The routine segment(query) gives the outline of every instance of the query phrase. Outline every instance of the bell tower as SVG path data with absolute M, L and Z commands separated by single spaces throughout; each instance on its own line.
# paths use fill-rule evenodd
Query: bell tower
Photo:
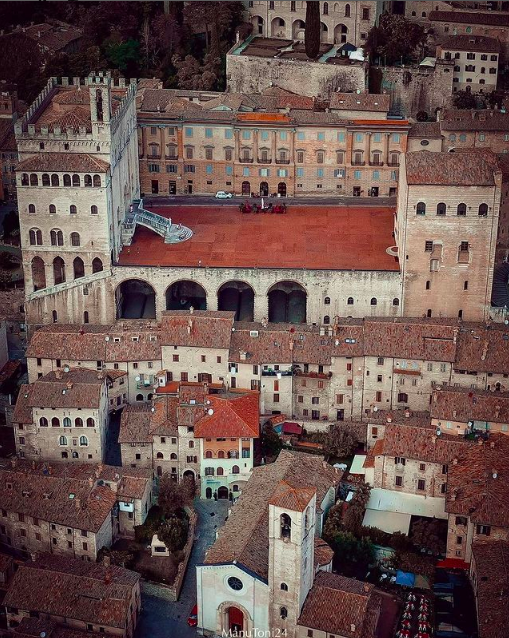
M 269 504 L 269 614 L 270 628 L 283 630 L 288 638 L 295 636 L 297 622 L 303 605 L 314 579 L 314 542 L 316 519 L 316 488 L 295 486 L 285 481 L 281 481 Z

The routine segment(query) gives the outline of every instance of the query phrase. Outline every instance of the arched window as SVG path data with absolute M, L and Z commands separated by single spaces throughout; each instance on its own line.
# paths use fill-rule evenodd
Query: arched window
M 39 423 L 40 427 L 48 427 L 48 420 L 46 417 L 42 417 L 39 419 Z
M 347 305 L 354 305 L 354 298 L 350 297 L 349 297 L 347 301 Z
M 159 459 L 164 459 L 163 453 L 159 452 L 156 454 L 156 458 Z
M 81 437 L 80 435 L 79 444 L 81 446 L 88 446 L 88 439 L 87 437 L 82 435 Z
M 76 174 L 73 174 L 72 179 L 72 186 L 75 187 L 79 187 L 81 184 L 80 176 Z
M 194 441 L 190 440 L 192 441 L 189 441 L 188 446 L 190 448 L 194 448 Z
M 220 450 L 219 452 L 218 450 L 218 458 L 223 459 L 225 458 L 225 454 L 224 451 Z
M 57 323 L 58 319 L 58 314 L 56 310 L 53 310 L 52 313 L 52 319 L 53 323 Z
M 84 311 L 83 320 L 84 323 L 87 324 L 89 323 L 89 313 L 88 311 Z
M 327 325 L 328 324 L 330 324 L 330 316 L 326 315 L 325 317 L 324 315 L 323 323 Z
M 74 459 L 78 459 L 79 457 L 79 456 L 78 452 L 74 451 L 72 453 L 72 458 Z
M 92 179 L 91 175 L 86 174 L 84 177 L 84 186 L 87 187 L 92 187 Z
M 423 202 L 418 202 L 416 208 L 416 213 L 419 215 L 425 215 L 426 211 L 426 204 Z
M 205 458 L 209 458 L 207 459 L 213 458 L 212 452 L 209 450 L 207 450 L 205 454 Z
M 61 230 L 57 229 L 52 229 L 50 232 L 50 237 L 51 245 L 54 246 L 63 246 L 63 234 Z
M 101 179 L 100 175 L 95 174 L 93 177 L 93 186 L 96 187 L 101 187 Z
M 30 174 L 30 186 L 37 186 L 38 184 L 38 176 L 35 174 Z
M 60 186 L 59 185 L 59 178 L 57 174 L 52 174 L 51 177 L 51 186 L 56 187 Z
M 35 245 L 39 246 L 42 245 L 42 232 L 41 230 L 36 228 L 32 228 L 29 232 L 29 241 L 30 245 Z
M 394 298 L 392 304 L 394 306 L 399 306 L 399 298 Z
M 65 264 L 62 258 L 58 256 L 53 261 L 53 267 L 54 283 L 55 285 L 66 282 L 65 271 Z
M 60 436 L 59 439 L 59 445 L 62 446 L 67 446 L 67 437 L 65 436 Z
M 377 304 L 377 299 L 375 298 L 371 298 L 370 305 L 372 306 L 376 306 Z
M 408 401 L 408 394 L 406 393 L 398 393 L 398 402 L 403 403 L 407 403 Z
M 72 232 L 70 236 L 71 241 L 71 245 L 76 247 L 79 246 L 80 246 L 80 237 L 79 233 L 75 232 Z
M 240 472 L 239 466 L 235 465 L 232 468 L 232 473 L 235 474 L 239 474 Z
M 330 297 L 325 297 L 324 302 L 325 305 L 330 305 Z
M 51 426 L 54 427 L 60 427 L 60 421 L 58 417 L 53 417 L 51 420 Z
M 488 212 L 488 205 L 484 203 L 482 203 L 479 207 L 478 211 L 478 215 L 481 216 L 487 216 Z
M 29 204 L 28 209 L 29 214 L 34 214 L 36 213 L 36 209 L 34 204 Z
M 88 417 L 86 423 L 87 427 L 95 427 L 95 422 L 94 418 L 90 417 Z
M 465 203 L 459 203 L 457 207 L 457 215 L 460 216 L 465 216 L 467 208 Z
M 21 178 L 21 185 L 24 186 L 28 186 L 29 184 L 29 178 L 28 174 L 24 173 Z
M 83 422 L 82 418 L 78 417 L 75 420 L 75 427 L 83 427 Z
M 70 187 L 71 185 L 71 178 L 69 174 L 64 174 L 63 179 L 63 183 L 64 187 Z
M 91 214 L 96 215 L 98 214 L 98 207 L 96 205 L 92 205 L 91 208 Z
M 280 589 L 284 591 L 288 591 L 288 585 L 286 583 L 282 582 L 280 586 Z
M 205 470 L 205 475 L 208 476 L 213 476 L 214 474 L 214 468 L 212 467 L 206 467 Z
M 76 205 L 70 205 L 70 209 L 69 210 L 70 214 L 77 214 L 77 209 Z
M 345 17 L 350 17 L 351 13 L 351 9 L 349 4 L 346 4 L 345 7 Z
M 56 214 L 56 206 L 54 204 L 50 204 L 49 207 L 49 213 L 52 214 Z
M 224 471 L 222 467 L 218 467 L 216 472 L 218 476 L 222 476 L 224 475 Z
M 83 261 L 80 257 L 76 257 L 73 261 L 73 265 L 74 279 L 77 280 L 75 279 L 81 278 L 85 276 L 84 266 L 84 262 Z
M 42 186 L 50 186 L 50 178 L 48 174 L 43 174 L 42 177 Z
M 437 215 L 441 215 L 442 216 L 446 214 L 446 204 L 442 202 L 437 204 Z
M 101 259 L 100 259 L 96 257 L 96 258 L 93 259 L 92 264 L 92 272 L 95 273 L 103 271 L 103 265 Z
M 137 394 L 136 397 L 136 401 L 140 401 L 138 402 L 144 401 L 144 398 L 142 394 Z
M 70 428 L 72 425 L 71 419 L 69 417 L 65 417 L 63 420 L 63 427 L 66 428 Z
M 323 5 L 323 13 L 324 15 L 328 15 L 328 2 L 324 2 Z
M 281 607 L 280 610 L 280 616 L 282 619 L 286 619 L 288 615 L 288 611 L 286 607 Z
M 177 458 L 178 458 L 176 453 L 171 453 L 170 458 L 172 460 L 177 460 Z
M 280 534 L 281 538 L 286 538 L 291 539 L 291 527 L 292 523 L 291 519 L 289 515 L 283 512 L 280 517 Z

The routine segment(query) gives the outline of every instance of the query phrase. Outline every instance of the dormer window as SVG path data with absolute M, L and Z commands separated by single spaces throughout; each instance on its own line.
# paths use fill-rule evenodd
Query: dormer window
M 290 516 L 286 514 L 282 514 L 280 518 L 280 534 L 281 538 L 291 540 L 291 524 L 292 524 Z

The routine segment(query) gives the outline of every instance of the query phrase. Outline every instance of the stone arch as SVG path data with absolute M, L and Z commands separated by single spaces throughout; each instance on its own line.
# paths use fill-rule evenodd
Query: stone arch
M 32 260 L 31 265 L 32 283 L 33 281 L 34 291 L 42 289 L 46 287 L 46 281 L 45 266 L 44 262 L 41 257 L 36 256 Z
M 305 28 L 305 22 L 302 20 L 298 19 L 293 22 L 292 27 L 292 35 L 293 39 L 304 40 Z
M 56 174 L 52 174 L 51 177 L 51 186 L 56 187 L 58 187 L 60 184 L 59 176 Z
M 217 292 L 218 302 L 218 310 L 224 310 L 235 311 L 235 321 L 253 321 L 254 315 L 254 290 L 250 285 L 242 281 L 231 280 L 221 285 Z
M 95 257 L 92 262 L 92 272 L 95 273 L 103 271 L 103 264 L 101 259 L 97 257 Z
M 242 189 L 242 195 L 245 196 L 250 196 L 251 194 L 251 187 L 250 182 L 245 180 L 245 181 L 242 182 L 241 191 Z
M 199 284 L 191 280 L 178 280 L 170 285 L 166 290 L 166 310 L 188 310 L 191 306 L 195 309 L 200 310 L 207 310 L 207 295 L 205 289 Z
M 334 31 L 334 43 L 338 44 L 339 43 L 343 43 L 347 42 L 348 30 L 345 24 L 340 23 L 335 26 Z
M 271 22 L 271 37 L 285 37 L 286 31 L 286 25 L 285 20 L 279 17 L 275 17 Z
M 30 175 L 30 186 L 38 186 L 38 175 L 33 173 L 31 174 Z
M 73 267 L 74 279 L 77 279 L 85 276 L 85 269 L 83 260 L 79 257 L 76 257 L 73 262 Z
M 63 183 L 64 187 L 71 187 L 71 176 L 68 174 L 64 174 L 63 177 Z
M 251 21 L 252 26 L 253 24 L 253 34 L 258 35 L 263 35 L 264 24 L 264 20 L 261 16 L 255 15 L 257 16 L 252 16 Z
M 231 632 L 237 631 L 237 635 L 250 635 L 253 630 L 253 620 L 248 610 L 242 605 L 237 602 L 229 601 L 225 601 L 218 606 L 217 613 L 217 627 L 219 631 L 219 634 L 227 635 Z M 242 626 L 239 627 L 238 623 L 235 623 L 236 620 L 240 620 L 240 614 L 242 614 Z M 236 615 L 229 610 L 236 610 Z M 244 634 L 239 633 L 244 631 Z
M 288 280 L 284 280 L 277 283 L 270 287 L 267 293 L 268 297 L 269 315 L 269 322 L 305 323 L 307 312 L 307 291 L 300 283 Z
M 322 35 L 324 35 L 328 34 L 328 27 L 325 23 L 321 22 L 320 24 L 320 28 Z
M 154 288 L 146 282 L 140 279 L 126 279 L 117 287 L 115 295 L 116 299 L 117 318 L 134 319 L 138 319 L 142 318 L 151 319 L 155 318 L 156 314 L 156 294 Z
M 53 267 L 54 283 L 55 285 L 66 282 L 65 269 L 65 262 L 60 256 L 56 256 L 53 261 Z

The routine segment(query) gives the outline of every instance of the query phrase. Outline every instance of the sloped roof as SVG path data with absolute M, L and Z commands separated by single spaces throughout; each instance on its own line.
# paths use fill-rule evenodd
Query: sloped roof
M 478 607 L 478 620 L 479 638 L 507 638 L 507 623 L 509 616 L 509 542 L 505 540 L 493 540 L 483 542 L 475 540 L 472 545 L 472 551 L 475 562 L 477 603 Z
M 390 105 L 390 95 L 386 94 L 350 93 L 332 93 L 330 101 L 330 108 L 338 110 L 370 111 L 383 112 L 388 112 Z
M 431 22 L 435 21 L 457 23 L 470 25 L 473 24 L 487 25 L 500 27 L 509 25 L 509 15 L 503 13 L 493 12 L 475 12 L 453 11 L 431 11 L 428 17 Z
M 500 50 L 500 43 L 497 39 L 483 36 L 464 34 L 460 35 L 453 35 L 443 39 L 439 44 L 442 49 L 477 52 L 489 52 L 498 53 Z
M 283 480 L 278 483 L 272 496 L 269 501 L 269 505 L 274 505 L 292 511 L 296 511 L 303 512 L 306 508 L 313 497 L 316 491 L 314 488 L 306 487 L 296 487 L 284 480 Z
M 431 417 L 437 419 L 444 419 L 466 423 L 471 420 L 501 423 L 509 423 L 509 392 L 493 392 L 453 386 L 437 386 L 433 392 L 431 406 Z
M 473 444 L 459 436 L 443 434 L 437 437 L 434 429 L 403 425 L 386 424 L 382 449 L 376 452 L 391 457 L 403 457 L 425 462 L 430 462 L 445 465 L 449 464 L 462 453 L 465 446 Z
M 207 413 L 194 424 L 194 436 L 198 438 L 237 437 L 255 438 L 259 436 L 259 395 L 257 391 L 236 397 L 232 396 L 225 398 L 220 395 L 209 395 L 208 399 L 210 403 L 208 409 L 213 414 Z
M 187 310 L 171 310 L 163 313 L 161 321 L 161 343 L 166 346 L 173 345 L 220 349 L 229 349 L 231 334 L 235 315 L 235 311 L 205 311 L 195 310 L 191 312 Z
M 454 369 L 461 370 L 506 374 L 509 370 L 509 330 L 504 324 L 465 324 L 458 333 L 457 350 Z
M 106 173 L 109 169 L 109 164 L 106 162 L 92 155 L 84 153 L 73 153 L 45 152 L 33 156 L 18 163 L 16 170 L 21 171 L 47 172 L 45 171 L 64 172 L 91 173 Z
M 489 151 L 482 151 L 476 149 L 469 152 L 459 152 L 451 153 L 445 152 L 437 153 L 429 151 L 420 151 L 407 153 L 405 157 L 406 167 L 406 177 L 409 185 L 442 185 L 463 186 L 494 186 L 494 174 L 497 170 L 496 156 Z

